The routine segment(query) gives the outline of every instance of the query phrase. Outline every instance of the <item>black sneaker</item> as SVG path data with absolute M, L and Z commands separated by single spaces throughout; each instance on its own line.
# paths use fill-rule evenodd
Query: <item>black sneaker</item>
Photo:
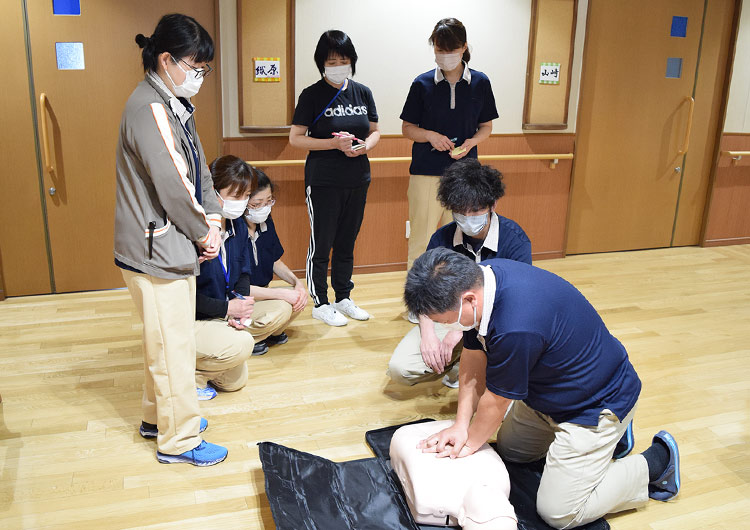
M 266 338 L 263 342 L 267 343 L 269 347 L 273 346 L 287 343 L 289 339 L 288 338 L 287 333 L 283 332 L 278 335 L 272 335 Z
M 266 354 L 269 350 L 269 347 L 265 340 L 264 341 L 260 341 L 255 344 L 253 349 L 252 356 L 258 356 Z
M 139 432 L 142 437 L 147 439 L 154 438 L 158 437 L 158 429 L 157 425 L 148 423 L 143 420 L 139 430 Z M 206 419 L 201 417 L 199 431 L 200 433 L 204 432 L 207 428 L 208 423 Z

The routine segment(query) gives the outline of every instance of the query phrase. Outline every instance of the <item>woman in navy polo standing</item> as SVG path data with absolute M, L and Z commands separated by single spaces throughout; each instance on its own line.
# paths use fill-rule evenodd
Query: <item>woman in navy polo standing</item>
M 454 161 L 466 157 L 477 158 L 477 144 L 488 138 L 492 130 L 492 120 L 498 117 L 494 96 L 488 77 L 484 73 L 468 68 L 470 57 L 464 25 L 454 17 L 438 21 L 428 41 L 434 47 L 436 68 L 420 75 L 413 81 L 401 114 L 403 135 L 413 141 L 408 193 L 410 230 L 408 246 L 408 267 L 424 251 L 431 236 L 436 228 L 451 221 L 450 212 L 442 207 L 436 197 L 440 174 Z
M 322 79 L 302 91 L 295 111 L 289 137 L 290 145 L 309 150 L 305 166 L 306 197 L 311 229 L 311 234 L 306 266 L 308 288 L 315 304 L 311 316 L 333 326 L 347 325 L 345 315 L 358 320 L 367 320 L 371 316 L 351 300 L 354 245 L 362 222 L 370 176 L 370 169 L 367 154 L 379 141 L 378 118 L 374 101 L 370 89 L 350 79 L 356 70 L 357 54 L 350 38 L 343 31 L 329 30 L 322 34 L 315 50 L 314 58 Z M 334 304 L 330 304 L 328 298 L 327 270 L 331 251 L 331 282 L 336 298 Z

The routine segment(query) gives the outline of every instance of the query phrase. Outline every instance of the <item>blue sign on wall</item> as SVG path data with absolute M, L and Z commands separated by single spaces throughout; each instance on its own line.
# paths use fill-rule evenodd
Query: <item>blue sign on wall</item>
M 666 73 L 665 78 L 681 78 L 682 62 L 682 58 L 667 58 L 667 62 Z
M 81 70 L 85 69 L 83 43 L 79 42 L 59 42 L 55 43 L 56 49 L 57 66 L 59 70 Z
M 678 16 L 673 16 L 672 21 L 670 35 L 672 37 L 686 37 L 686 32 L 688 17 Z
M 80 0 L 53 0 L 53 15 L 81 15 Z

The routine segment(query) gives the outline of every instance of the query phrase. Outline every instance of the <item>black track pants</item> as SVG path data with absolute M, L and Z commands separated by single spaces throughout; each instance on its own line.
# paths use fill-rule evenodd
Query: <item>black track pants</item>
M 354 257 L 353 253 L 356 240 L 363 219 L 369 182 L 355 188 L 345 188 L 308 186 L 305 191 L 311 230 L 310 240 L 306 264 L 306 278 L 310 294 L 316 306 L 328 303 L 327 288 L 327 272 L 330 254 L 331 258 L 331 283 L 336 295 L 336 302 L 348 297 L 355 284 L 351 281 Z

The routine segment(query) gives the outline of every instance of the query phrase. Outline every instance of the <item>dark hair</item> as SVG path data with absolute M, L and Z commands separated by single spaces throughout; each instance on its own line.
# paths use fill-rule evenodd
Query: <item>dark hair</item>
M 320 73 L 323 74 L 326 60 L 333 55 L 337 55 L 345 58 L 349 58 L 351 62 L 352 75 L 356 74 L 356 64 L 358 56 L 351 40 L 347 34 L 338 30 L 328 30 L 322 34 L 317 44 L 314 54 L 314 59 Z
M 463 47 L 467 43 L 466 28 L 457 18 L 444 18 L 437 22 L 428 40 L 430 44 L 444 50 L 452 50 Z M 462 60 L 467 63 L 470 61 L 470 53 L 468 47 L 462 55 Z
M 442 247 L 438 247 L 424 253 L 415 260 L 407 275 L 404 292 L 404 300 L 408 311 L 414 314 L 428 316 L 458 309 L 461 294 L 484 283 L 482 270 L 473 260 L 452 250 Z
M 242 195 L 248 192 L 253 193 L 257 188 L 257 180 L 255 177 L 255 173 L 251 166 L 241 159 L 233 155 L 225 155 L 214 160 L 210 165 L 214 186 L 217 191 L 227 189 L 234 195 Z
M 453 212 L 464 214 L 470 212 L 492 207 L 497 200 L 505 195 L 505 186 L 502 180 L 503 176 L 499 171 L 487 165 L 481 165 L 478 160 L 471 158 L 464 158 L 454 163 L 448 167 L 440 178 L 437 197 L 442 205 Z
M 197 63 L 207 62 L 213 60 L 214 54 L 214 43 L 207 31 L 193 18 L 189 16 L 175 13 L 162 16 L 151 37 L 146 37 L 142 34 L 136 35 L 135 41 L 142 50 L 142 61 L 145 72 L 156 72 L 158 63 L 158 56 L 164 52 L 169 52 L 176 61 L 187 57 L 191 58 Z
M 269 187 L 273 194 L 276 188 L 276 187 L 267 175 L 261 170 L 255 167 L 251 166 L 254 173 L 256 177 L 256 186 L 251 194 L 251 198 L 256 194 Z

